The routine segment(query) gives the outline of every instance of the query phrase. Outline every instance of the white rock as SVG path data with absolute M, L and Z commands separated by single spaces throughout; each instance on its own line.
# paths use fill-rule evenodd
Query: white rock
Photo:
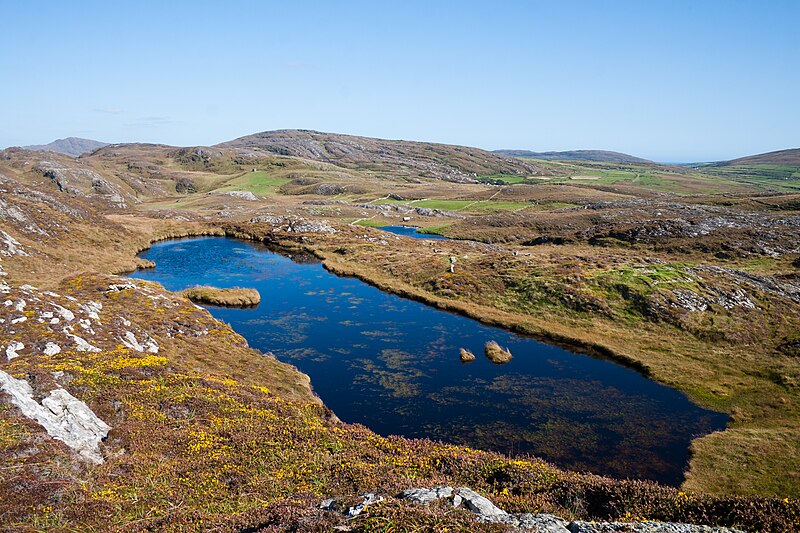
M 149 336 L 150 335 L 145 334 L 145 342 L 146 352 L 156 354 L 159 352 L 159 346 L 157 342 Z
M 26 305 L 26 301 L 21 299 L 19 300 L 18 300 L 14 306 L 14 310 L 21 312 L 23 311 Z
M 96 353 L 102 350 L 94 346 L 89 343 L 84 339 L 76 335 L 67 333 L 67 336 L 73 339 L 77 346 L 76 349 L 83 352 L 91 352 Z
M 249 191 L 229 191 L 223 194 L 243 199 L 249 201 L 257 201 L 258 197 L 253 193 Z
M 130 282 L 125 283 L 115 284 L 110 285 L 105 292 L 110 293 L 119 292 L 128 289 L 135 289 L 136 285 Z
M 92 327 L 91 321 L 88 319 L 79 319 L 79 325 L 90 334 L 94 335 L 95 333 Z
M 43 354 L 50 356 L 55 355 L 61 352 L 61 348 L 56 344 L 52 342 L 48 342 L 43 350 Z
M 453 492 L 453 488 L 448 486 L 441 486 L 430 489 L 424 488 L 415 488 L 404 491 L 401 495 L 401 497 L 416 503 L 428 504 L 441 498 L 448 498 L 452 496 Z
M 7 358 L 9 361 L 19 356 L 18 351 L 24 349 L 24 343 L 17 341 L 12 341 L 7 347 L 5 351 Z
M 364 501 L 356 506 L 354 506 L 349 508 L 346 514 L 350 518 L 354 517 L 358 515 L 369 505 L 380 502 L 384 500 L 384 498 L 373 493 L 366 493 L 362 495 Z
M 55 389 L 39 403 L 34 400 L 32 387 L 25 381 L 16 379 L 0 369 L 0 388 L 11 397 L 12 403 L 18 407 L 24 415 L 42 425 L 50 436 L 65 443 L 87 461 L 97 464 L 104 462 L 100 449 L 100 443 L 112 428 L 94 414 L 88 406 L 63 389 Z
M 495 518 L 508 515 L 507 513 L 494 505 L 491 501 L 472 490 L 466 487 L 459 487 L 458 494 L 463 500 L 463 506 L 477 515 L 482 519 L 491 520 Z
M 0 230 L 0 244 L 4 244 L 4 249 L 0 249 L 0 254 L 7 256 L 19 255 L 20 256 L 28 256 L 29 254 L 24 251 L 20 243 L 4 231 Z
M 81 305 L 81 308 L 90 318 L 95 320 L 100 323 L 99 317 L 99 313 L 102 309 L 102 304 L 98 302 L 91 301 Z
M 138 342 L 134 333 L 129 331 L 126 331 L 123 338 L 119 339 L 124 346 L 140 352 L 144 352 L 145 348 L 143 345 Z
M 74 320 L 75 316 L 73 312 L 57 304 L 53 304 L 56 310 L 56 314 L 57 312 L 61 318 L 68 322 Z
M 22 316 L 11 320 L 12 325 L 13 324 L 16 324 L 24 322 L 28 319 L 27 318 L 26 316 Z

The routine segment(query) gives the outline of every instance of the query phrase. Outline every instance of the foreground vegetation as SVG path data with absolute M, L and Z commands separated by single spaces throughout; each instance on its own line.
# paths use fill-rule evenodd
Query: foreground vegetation
M 680 521 L 738 526 L 749 530 L 788 531 L 800 524 L 800 505 L 793 499 L 715 498 L 636 481 L 618 482 L 597 476 L 568 473 L 533 458 L 513 458 L 429 441 L 378 436 L 362 426 L 341 424 L 313 397 L 301 375 L 292 368 L 247 348 L 243 339 L 199 309 L 147 282 L 136 282 L 113 292 L 105 292 L 118 281 L 113 277 L 85 276 L 69 278 L 57 288 L 60 302 L 72 301 L 74 309 L 101 293 L 102 313 L 89 340 L 101 350 L 89 353 L 67 348 L 55 355 L 27 354 L 1 366 L 14 377 L 36 376 L 35 385 L 45 390 L 64 384 L 114 428 L 103 446 L 106 463 L 93 467 L 76 460 L 67 447 L 55 440 L 41 440 L 41 428 L 33 421 L 18 418 L 7 404 L 0 411 L 0 490 L 4 495 L 0 521 L 13 530 L 128 528 L 174 531 L 204 529 L 235 531 L 278 525 L 282 528 L 327 528 L 344 522 L 344 515 L 318 510 L 318 502 L 331 495 L 356 501 L 355 495 L 370 490 L 393 496 L 405 488 L 443 484 L 467 485 L 491 496 L 498 505 L 511 512 L 549 512 L 570 518 Z M 498 530 L 497 526 L 476 524 L 468 513 L 435 506 L 429 509 L 392 499 L 373 507 L 349 525 L 357 530 L 418 527 Z M 105 317 L 124 316 L 132 328 L 157 340 L 161 348 L 156 356 L 113 344 L 113 336 L 121 331 Z M 26 342 L 38 335 L 64 343 L 53 329 L 33 321 L 16 332 Z M 193 324 L 178 338 L 167 337 L 172 323 Z M 47 294 L 27 291 L 27 297 Z

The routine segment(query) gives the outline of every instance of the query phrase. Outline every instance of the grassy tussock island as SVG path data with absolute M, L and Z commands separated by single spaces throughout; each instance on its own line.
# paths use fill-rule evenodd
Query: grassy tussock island
M 485 355 L 490 361 L 496 364 L 503 364 L 508 363 L 512 359 L 512 355 L 508 349 L 504 349 L 496 341 L 488 341 L 485 346 Z
M 219 288 L 208 286 L 195 286 L 182 291 L 181 295 L 190 300 L 197 303 L 202 303 L 219 306 L 234 307 L 247 307 L 259 305 L 261 298 L 259 293 L 256 289 L 248 288 Z

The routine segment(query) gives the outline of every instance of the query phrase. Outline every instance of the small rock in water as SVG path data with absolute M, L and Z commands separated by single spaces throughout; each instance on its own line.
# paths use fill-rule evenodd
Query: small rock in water
M 470 351 L 464 348 L 460 348 L 460 359 L 462 363 L 466 363 L 474 361 L 476 358 L 474 354 Z
M 508 363 L 512 359 L 512 355 L 508 349 L 502 348 L 496 341 L 488 341 L 485 346 L 485 356 L 491 361 L 496 364 L 503 364 Z

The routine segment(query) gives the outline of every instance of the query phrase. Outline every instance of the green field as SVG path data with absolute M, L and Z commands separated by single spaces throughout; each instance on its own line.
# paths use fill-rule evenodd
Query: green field
M 248 172 L 227 182 L 217 190 L 223 191 L 236 190 L 250 191 L 257 195 L 272 195 L 277 193 L 280 187 L 289 181 L 288 179 L 277 177 L 265 171 L 258 171 L 254 172 Z
M 744 184 L 758 188 L 778 192 L 800 192 L 800 166 L 756 164 L 754 165 L 722 166 L 711 165 L 698 168 L 699 171 L 733 183 Z

